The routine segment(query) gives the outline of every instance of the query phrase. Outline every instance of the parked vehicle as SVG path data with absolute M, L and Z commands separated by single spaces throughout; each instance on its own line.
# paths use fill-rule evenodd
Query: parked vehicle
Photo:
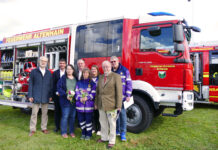
M 171 107 L 175 108 L 174 114 L 163 114 L 169 116 L 176 116 L 182 114 L 183 110 L 192 110 L 194 97 L 193 92 L 193 67 L 190 58 L 188 43 L 190 39 L 190 30 L 199 31 L 197 27 L 188 26 L 185 20 L 176 17 L 165 13 L 149 13 L 151 14 L 135 19 L 121 18 L 78 24 L 55 28 L 17 35 L 9 38 L 5 38 L 0 46 L 1 52 L 7 49 L 13 51 L 14 60 L 13 97 L 11 101 L 0 100 L 0 104 L 18 107 L 27 108 L 31 106 L 26 97 L 27 89 L 18 88 L 19 79 L 17 82 L 18 75 L 22 72 L 22 65 L 28 57 L 27 62 L 33 61 L 36 65 L 39 56 L 44 55 L 48 57 L 50 62 L 48 66 L 49 69 L 57 69 L 59 58 L 66 58 L 68 63 L 76 65 L 76 61 L 82 57 L 85 61 L 86 65 L 90 67 L 95 64 L 99 66 L 102 71 L 101 64 L 104 60 L 108 60 L 114 55 L 119 57 L 120 61 L 130 72 L 133 83 L 133 90 L 134 104 L 127 110 L 128 122 L 128 131 L 136 133 L 141 132 L 149 127 L 154 117 L 162 113 L 165 107 Z M 24 77 L 28 77 L 27 73 Z
M 218 46 L 214 45 L 215 46 L 200 46 L 190 47 L 190 53 L 191 57 L 194 67 L 194 102 L 197 103 L 205 103 L 218 102 Z

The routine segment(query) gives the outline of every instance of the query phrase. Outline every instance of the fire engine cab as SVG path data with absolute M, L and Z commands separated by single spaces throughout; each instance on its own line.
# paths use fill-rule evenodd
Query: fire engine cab
M 190 53 L 191 57 L 194 67 L 194 90 L 195 102 L 198 103 L 218 102 L 218 46 L 197 46 L 193 47 L 190 47 Z
M 63 27 L 49 29 L 17 35 L 9 38 L 5 38 L 0 46 L 0 52 L 10 50 L 14 57 L 13 62 L 13 95 L 12 100 L 0 100 L 0 104 L 26 108 L 31 107 L 31 103 L 27 102 L 26 94 L 26 90 L 22 91 L 22 87 L 18 86 L 19 80 L 16 80 L 22 72 L 24 63 L 29 62 L 33 62 L 37 65 L 37 60 L 39 56 L 44 55 L 50 59 L 48 68 L 53 70 L 58 69 L 58 63 L 60 58 L 66 58 L 68 63 L 76 65 L 76 61 L 81 58 L 85 59 L 86 66 L 90 68 L 94 64 L 99 66 L 102 71 L 101 64 L 104 60 L 109 60 L 112 55 L 119 57 L 121 64 L 125 66 L 130 72 L 133 84 L 133 90 L 134 104 L 127 109 L 127 127 L 130 132 L 138 133 L 148 128 L 154 117 L 160 115 L 166 106 L 175 108 L 174 114 L 163 114 L 170 116 L 176 116 L 182 114 L 183 110 L 192 110 L 194 97 L 193 92 L 193 67 L 190 58 L 188 43 L 190 39 L 191 30 L 199 31 L 197 27 L 188 26 L 185 20 L 179 18 L 168 13 L 151 13 L 142 17 L 133 19 L 127 18 L 119 18 L 101 21 L 76 24 Z M 28 77 L 28 73 L 24 73 L 24 78 Z

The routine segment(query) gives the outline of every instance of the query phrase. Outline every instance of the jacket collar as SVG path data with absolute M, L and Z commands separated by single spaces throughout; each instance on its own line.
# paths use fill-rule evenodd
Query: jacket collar
M 89 82 L 91 80 L 89 79 L 83 79 L 80 81 L 85 82 Z
M 44 77 L 48 72 L 49 70 L 46 68 L 45 67 L 45 72 Z M 42 74 L 39 67 L 35 68 L 41 73 L 41 76 Z
M 116 71 L 113 69 L 113 68 L 112 66 L 112 71 L 117 73 L 121 68 L 121 64 L 119 62 L 119 65 Z

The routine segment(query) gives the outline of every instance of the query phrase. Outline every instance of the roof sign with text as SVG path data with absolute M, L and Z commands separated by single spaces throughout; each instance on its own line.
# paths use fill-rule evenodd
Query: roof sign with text
M 44 38 L 48 37 L 57 36 L 65 34 L 68 34 L 70 32 L 70 28 L 68 27 L 66 28 L 55 29 L 49 30 L 45 30 L 40 32 L 36 32 L 24 34 L 16 35 L 11 37 L 5 38 L 3 39 L 3 43 L 13 43 L 15 42 L 28 40 L 35 39 Z

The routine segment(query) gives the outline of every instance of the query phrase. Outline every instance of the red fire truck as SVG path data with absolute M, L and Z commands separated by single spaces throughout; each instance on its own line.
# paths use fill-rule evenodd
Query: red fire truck
M 14 77 L 13 84 L 13 100 L 0 100 L 0 104 L 18 107 L 27 108 L 31 106 L 26 97 L 27 88 L 22 88 L 28 84 L 28 73 L 24 71 L 23 63 L 30 62 L 37 64 L 37 60 L 38 56 L 44 55 L 49 58 L 49 69 L 57 69 L 59 58 L 66 58 L 68 63 L 76 65 L 76 61 L 82 57 L 85 61 L 86 65 L 90 67 L 95 64 L 101 68 L 101 64 L 104 60 L 108 60 L 114 55 L 119 57 L 122 64 L 129 69 L 133 83 L 133 90 L 134 104 L 127 109 L 128 123 L 128 131 L 138 133 L 148 128 L 154 117 L 160 114 L 164 108 L 169 107 L 175 108 L 174 114 L 164 114 L 170 116 L 176 116 L 182 114 L 183 110 L 193 110 L 193 67 L 190 58 L 188 43 L 190 36 L 191 30 L 198 31 L 197 27 L 188 26 L 184 20 L 171 15 L 159 14 L 151 13 L 137 19 L 121 18 L 72 25 L 51 29 L 17 35 L 9 38 L 5 38 L 0 46 L 1 52 L 12 49 L 14 55 L 13 66 Z M 23 82 L 27 78 L 24 85 L 18 83 L 22 78 Z M 25 58 L 22 58 L 24 54 L 25 52 Z M 34 56 L 33 53 L 39 53 Z
M 190 53 L 194 68 L 194 99 L 196 103 L 203 103 L 218 102 L 218 46 L 196 46 L 194 47 L 190 47 Z

